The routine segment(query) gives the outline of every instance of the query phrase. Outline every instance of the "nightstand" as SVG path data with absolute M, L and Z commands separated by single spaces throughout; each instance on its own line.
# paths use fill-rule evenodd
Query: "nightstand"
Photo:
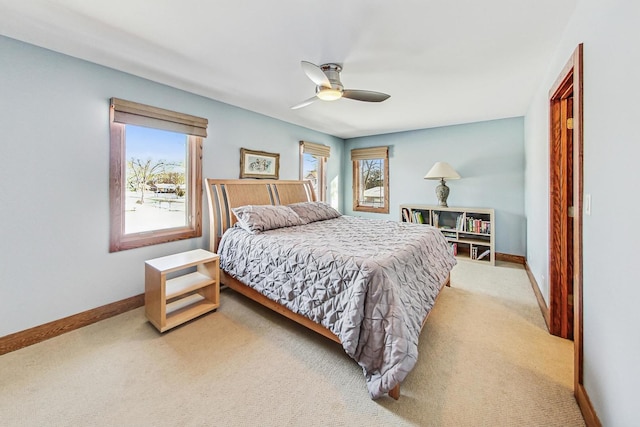
M 219 304 L 219 255 L 202 249 L 198 249 L 176 254 L 145 261 L 145 313 L 147 318 L 160 332 L 164 332 L 172 328 L 218 308 Z M 166 275 L 179 271 L 169 279 Z

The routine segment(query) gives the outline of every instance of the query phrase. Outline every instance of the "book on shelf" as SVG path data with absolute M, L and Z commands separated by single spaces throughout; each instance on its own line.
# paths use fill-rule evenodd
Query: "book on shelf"
M 433 224 L 432 225 L 437 228 L 439 228 L 439 216 L 438 212 L 433 212 L 432 215 Z
M 414 222 L 422 224 L 424 224 L 424 218 L 421 211 L 415 211 L 413 212 L 414 218 Z
M 454 242 L 450 244 L 450 249 L 452 254 L 455 256 L 457 255 L 457 243 Z
M 472 246 L 470 252 L 470 257 L 473 261 L 474 260 L 478 258 L 478 247 L 474 246 Z
M 472 217 L 466 217 L 462 226 L 462 230 L 473 233 L 482 234 L 491 234 L 491 222 L 476 218 Z
M 467 219 L 466 228 L 468 232 L 470 232 L 477 233 L 479 229 L 479 220 L 472 217 L 468 217 Z
M 409 210 L 407 208 L 403 208 L 402 210 L 402 214 L 404 222 L 411 222 L 409 214 Z
M 490 255 L 490 249 L 487 249 L 478 256 L 477 257 L 478 260 L 480 260 Z
M 440 230 L 445 237 L 446 238 L 452 239 L 456 239 L 457 238 L 457 234 L 455 232 L 449 231 L 446 229 L 441 228 Z

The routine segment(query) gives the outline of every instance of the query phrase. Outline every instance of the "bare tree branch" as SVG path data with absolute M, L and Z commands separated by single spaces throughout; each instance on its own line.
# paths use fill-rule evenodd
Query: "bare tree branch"
M 162 159 L 155 162 L 150 158 L 144 161 L 136 158 L 132 158 L 127 163 L 127 179 L 129 187 L 133 190 L 140 192 L 140 199 L 136 202 L 143 205 L 145 194 L 146 186 L 150 184 L 155 184 L 159 177 L 164 174 L 171 173 L 179 174 L 170 170 L 181 165 L 181 163 L 175 162 L 168 162 Z M 184 182 L 184 173 L 182 179 Z

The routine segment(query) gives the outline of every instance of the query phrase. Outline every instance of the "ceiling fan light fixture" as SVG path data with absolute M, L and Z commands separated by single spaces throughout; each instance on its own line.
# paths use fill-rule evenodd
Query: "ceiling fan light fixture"
M 323 88 L 319 89 L 316 95 L 318 98 L 324 101 L 333 101 L 341 98 L 342 96 L 342 91 L 338 90 L 339 89 L 327 88 Z
M 380 92 L 364 90 L 345 89 L 340 80 L 341 65 L 333 63 L 329 63 L 318 66 L 307 61 L 301 61 L 301 65 L 304 72 L 315 85 L 315 95 L 308 99 L 291 107 L 294 110 L 304 107 L 318 100 L 329 101 L 334 101 L 343 98 L 359 101 L 372 102 L 383 102 L 391 96 Z

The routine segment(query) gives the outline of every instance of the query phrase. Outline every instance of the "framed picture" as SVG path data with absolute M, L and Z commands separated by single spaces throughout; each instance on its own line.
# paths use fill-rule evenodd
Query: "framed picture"
M 240 159 L 240 178 L 256 178 L 279 179 L 279 154 L 260 151 L 255 151 L 241 148 Z

